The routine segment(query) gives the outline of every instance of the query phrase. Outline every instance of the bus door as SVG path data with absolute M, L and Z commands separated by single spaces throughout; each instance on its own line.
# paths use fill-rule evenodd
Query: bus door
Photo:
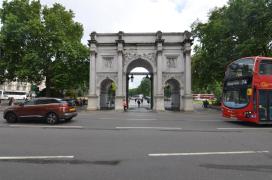
M 260 90 L 259 93 L 259 120 L 262 121 L 271 121 L 272 123 L 272 90 Z

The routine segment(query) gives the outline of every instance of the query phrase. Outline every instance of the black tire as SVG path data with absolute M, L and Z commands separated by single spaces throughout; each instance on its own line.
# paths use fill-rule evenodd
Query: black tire
M 12 112 L 8 112 L 5 116 L 6 121 L 9 123 L 16 123 L 17 122 L 17 118 L 16 114 L 15 114 Z
M 65 118 L 65 122 L 69 122 L 73 119 L 71 118 L 67 118 L 66 120 Z
M 46 118 L 46 122 L 49 124 L 54 125 L 52 124 L 57 124 L 59 121 L 59 119 L 56 113 L 51 112 L 47 114 Z

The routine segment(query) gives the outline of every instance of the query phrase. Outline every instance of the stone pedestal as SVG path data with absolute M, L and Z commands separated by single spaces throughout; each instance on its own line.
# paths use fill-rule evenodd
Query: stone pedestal
M 88 103 L 87 110 L 92 111 L 93 111 L 97 110 L 97 106 L 98 96 L 92 95 L 94 96 L 88 96 Z
M 165 111 L 164 104 L 164 96 L 155 96 L 155 110 L 158 111 Z
M 185 95 L 183 98 L 184 106 L 183 110 L 186 111 L 193 111 L 194 110 L 193 105 L 193 99 L 192 95 Z
M 125 99 L 125 97 L 123 96 L 116 96 L 115 99 L 115 110 L 118 111 L 123 111 L 123 99 Z

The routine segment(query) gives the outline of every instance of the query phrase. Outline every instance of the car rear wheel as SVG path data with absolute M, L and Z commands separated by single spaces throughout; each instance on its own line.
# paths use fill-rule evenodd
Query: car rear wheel
M 55 113 L 51 112 L 49 113 L 48 113 L 46 117 L 46 122 L 49 124 L 53 124 L 51 125 L 58 123 L 58 117 Z
M 71 118 L 67 118 L 66 120 L 65 118 L 65 122 L 69 122 L 73 119 Z
M 17 118 L 16 114 L 12 113 L 14 112 L 10 112 L 6 114 L 5 118 L 8 123 L 16 123 L 17 122 Z

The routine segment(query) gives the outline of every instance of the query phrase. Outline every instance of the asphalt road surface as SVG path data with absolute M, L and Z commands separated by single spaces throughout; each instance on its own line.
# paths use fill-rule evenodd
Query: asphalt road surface
M 157 113 L 140 108 L 127 112 L 116 112 L 112 111 L 92 112 L 81 111 L 78 116 L 69 123 L 63 123 L 53 126 L 35 121 L 24 121 L 14 124 L 7 124 L 0 113 L 0 180 L 42 180 L 55 179 L 72 180 L 76 179 L 83 180 L 179 180 L 257 180 L 272 180 L 272 126 L 257 126 L 250 124 L 233 121 L 227 122 L 222 118 L 219 111 L 208 109 L 197 109 L 193 112 L 163 112 Z

